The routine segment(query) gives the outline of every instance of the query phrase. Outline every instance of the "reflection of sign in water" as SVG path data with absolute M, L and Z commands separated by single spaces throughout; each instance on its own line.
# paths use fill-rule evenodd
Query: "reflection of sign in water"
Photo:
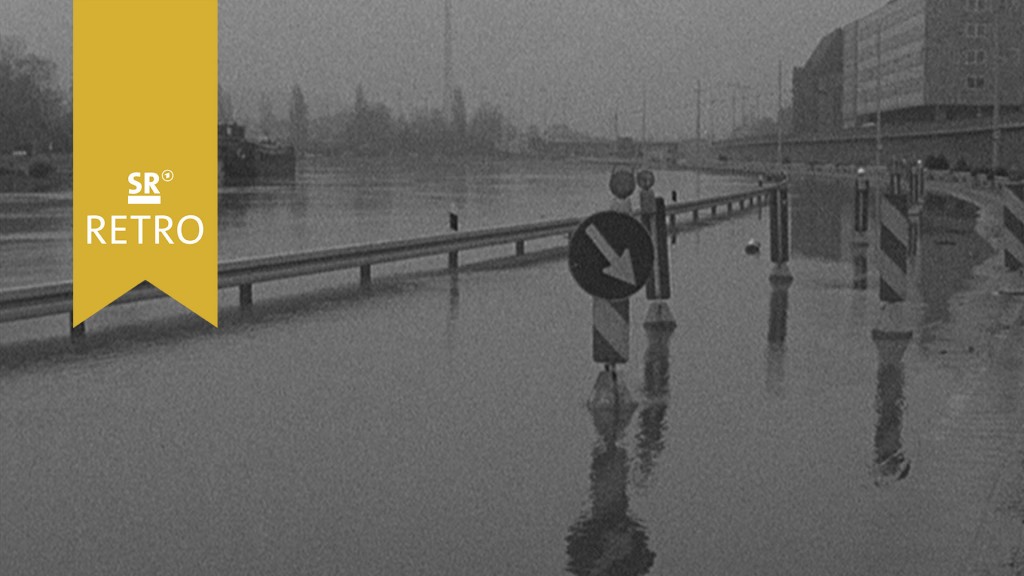
M 596 297 L 611 300 L 624 299 L 638 291 L 646 282 L 651 273 L 653 265 L 653 246 L 647 231 L 631 216 L 611 211 L 598 213 L 584 220 L 572 235 L 569 246 L 569 266 L 573 277 L 583 290 Z
M 593 449 L 590 473 L 590 509 L 572 525 L 566 538 L 568 559 L 566 570 L 572 574 L 592 576 L 637 576 L 648 573 L 654 563 L 655 553 L 649 549 L 646 528 L 630 514 L 627 489 L 630 476 L 630 461 L 626 450 L 616 444 L 630 421 L 636 404 L 626 397 L 615 396 L 616 389 L 611 372 L 601 372 L 595 385 L 595 393 L 603 387 L 605 393 L 598 395 L 610 401 L 592 401 L 588 406 L 594 418 L 595 427 L 603 440 Z

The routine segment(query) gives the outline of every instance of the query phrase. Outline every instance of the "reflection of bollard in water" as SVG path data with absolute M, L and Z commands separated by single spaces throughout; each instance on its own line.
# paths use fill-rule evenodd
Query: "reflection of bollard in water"
M 647 574 L 653 564 L 655 555 L 648 547 L 648 539 L 644 526 L 630 515 L 627 489 L 629 477 L 629 459 L 626 450 L 617 444 L 629 422 L 636 405 L 629 397 L 628 392 L 612 371 L 600 372 L 595 384 L 594 397 L 588 404 L 597 432 L 603 441 L 593 449 L 590 473 L 590 510 L 572 525 L 566 538 L 568 560 L 566 570 L 577 575 L 596 575 L 600 574 L 629 576 Z
M 868 263 L 867 246 L 864 244 L 854 243 L 852 247 L 853 281 L 852 287 L 856 290 L 866 290 L 868 282 Z
M 644 526 L 630 515 L 627 489 L 629 466 L 627 451 L 611 442 L 594 448 L 590 473 L 591 484 L 590 489 L 591 509 L 570 527 L 566 540 L 568 559 L 566 569 L 569 573 L 577 575 L 639 576 L 648 573 L 653 564 L 656 554 L 648 547 L 648 538 Z
M 599 434 L 607 442 L 613 442 L 619 438 L 630 420 L 638 404 L 632 397 L 628 389 L 614 370 L 609 369 L 600 372 L 594 385 L 592 396 L 587 403 L 587 407 L 593 418 L 594 424 Z
M 788 281 L 784 278 L 772 278 L 772 290 L 769 303 L 769 322 L 767 338 L 768 345 L 766 352 L 766 388 L 774 394 L 782 394 L 782 385 L 785 379 L 785 342 L 787 331 L 788 307 L 788 290 L 792 280 Z
M 885 485 L 906 478 L 910 471 L 910 463 L 902 448 L 902 428 L 905 405 L 904 392 L 904 375 L 902 358 L 910 338 L 902 334 L 874 330 L 871 335 L 878 349 L 879 359 L 877 377 L 876 407 L 877 419 L 874 443 L 874 462 L 873 471 L 876 485 Z
M 643 406 L 639 415 L 639 427 L 636 440 L 638 465 L 640 474 L 639 484 L 645 484 L 652 473 L 655 461 L 664 448 L 664 435 L 669 393 L 669 342 L 675 327 L 660 325 L 644 326 L 648 337 L 648 347 L 644 356 L 644 365 Z

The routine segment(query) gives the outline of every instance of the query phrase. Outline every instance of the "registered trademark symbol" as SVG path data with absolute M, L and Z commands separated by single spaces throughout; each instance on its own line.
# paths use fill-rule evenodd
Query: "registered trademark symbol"
M 174 175 L 173 171 L 169 170 L 164 170 L 161 175 L 162 179 L 166 182 L 169 182 L 173 180 L 174 176 Z

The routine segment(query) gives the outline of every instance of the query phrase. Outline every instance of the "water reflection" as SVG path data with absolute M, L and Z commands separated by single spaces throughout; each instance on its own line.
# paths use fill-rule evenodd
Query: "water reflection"
M 879 357 L 875 406 L 877 417 L 874 441 L 874 480 L 876 485 L 886 485 L 906 478 L 910 471 L 910 462 L 903 451 L 902 431 L 905 408 L 904 386 L 905 382 L 902 358 L 908 340 L 875 331 L 872 336 L 878 350 Z
M 994 249 L 975 232 L 978 209 L 973 204 L 951 197 L 932 194 L 926 197 L 921 217 L 920 238 L 916 245 L 912 277 L 909 282 L 923 308 L 922 312 L 920 342 L 926 344 L 934 340 L 934 331 L 939 324 L 949 319 L 950 297 L 966 288 L 971 276 L 971 270 L 990 256 Z
M 818 181 L 800 178 L 790 185 L 791 247 L 793 256 L 800 255 L 813 259 L 820 259 L 839 262 L 843 260 L 843 243 L 847 230 L 852 227 L 852 219 L 854 196 L 852 186 L 832 181 Z M 842 225 L 846 214 L 847 226 Z
M 605 371 L 599 374 L 592 400 L 588 403 L 600 440 L 593 449 L 590 471 L 590 510 L 572 525 L 566 538 L 568 561 L 566 568 L 572 574 L 594 576 L 633 576 L 647 574 L 653 565 L 655 553 L 649 549 L 646 528 L 630 514 L 627 489 L 629 474 L 629 459 L 626 449 L 618 445 L 637 405 L 613 372 Z
M 851 245 L 853 272 L 853 279 L 852 286 L 855 290 L 862 291 L 866 291 L 868 284 L 868 244 L 856 242 Z
M 772 394 L 778 396 L 782 395 L 784 391 L 783 384 L 785 380 L 785 342 L 787 331 L 788 309 L 788 291 L 793 278 L 777 277 L 771 277 L 772 289 L 769 302 L 769 322 L 767 338 L 766 361 L 766 389 Z
M 674 328 L 666 325 L 651 325 L 644 327 L 648 337 L 648 347 L 644 356 L 644 365 L 643 406 L 639 415 L 639 428 L 636 439 L 639 476 L 637 482 L 643 487 L 649 480 L 658 457 L 665 448 L 664 436 L 667 429 L 667 415 L 669 395 L 669 376 L 670 372 L 669 353 L 669 344 Z

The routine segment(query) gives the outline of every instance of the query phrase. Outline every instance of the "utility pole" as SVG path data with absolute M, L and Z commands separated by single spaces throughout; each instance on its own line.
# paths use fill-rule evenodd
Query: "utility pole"
M 701 119 L 702 106 L 701 93 L 701 82 L 699 78 L 697 81 L 696 95 L 697 101 L 696 130 L 696 138 L 698 150 L 696 150 L 700 153 L 701 142 L 702 138 Z
M 445 118 L 452 120 L 453 114 L 452 108 L 453 100 L 453 62 L 452 43 L 451 0 L 444 0 L 444 45 L 443 92 L 443 113 Z
M 642 147 L 646 145 L 647 139 L 646 125 L 647 103 L 647 95 L 646 86 L 645 86 L 642 93 L 642 114 L 641 139 Z
M 875 166 L 882 166 L 882 140 L 881 125 L 882 121 L 881 110 L 881 94 L 882 60 L 881 55 L 882 51 L 881 46 L 881 34 L 882 18 L 879 17 L 876 30 L 876 66 L 875 70 L 876 80 L 876 120 L 875 125 L 876 139 Z
M 782 119 L 783 103 L 782 96 L 782 63 L 780 58 L 778 65 L 777 90 L 777 161 L 780 172 L 782 169 Z
M 731 130 L 730 137 L 733 137 L 735 135 L 736 127 L 736 87 L 735 85 L 732 86 L 731 103 Z

